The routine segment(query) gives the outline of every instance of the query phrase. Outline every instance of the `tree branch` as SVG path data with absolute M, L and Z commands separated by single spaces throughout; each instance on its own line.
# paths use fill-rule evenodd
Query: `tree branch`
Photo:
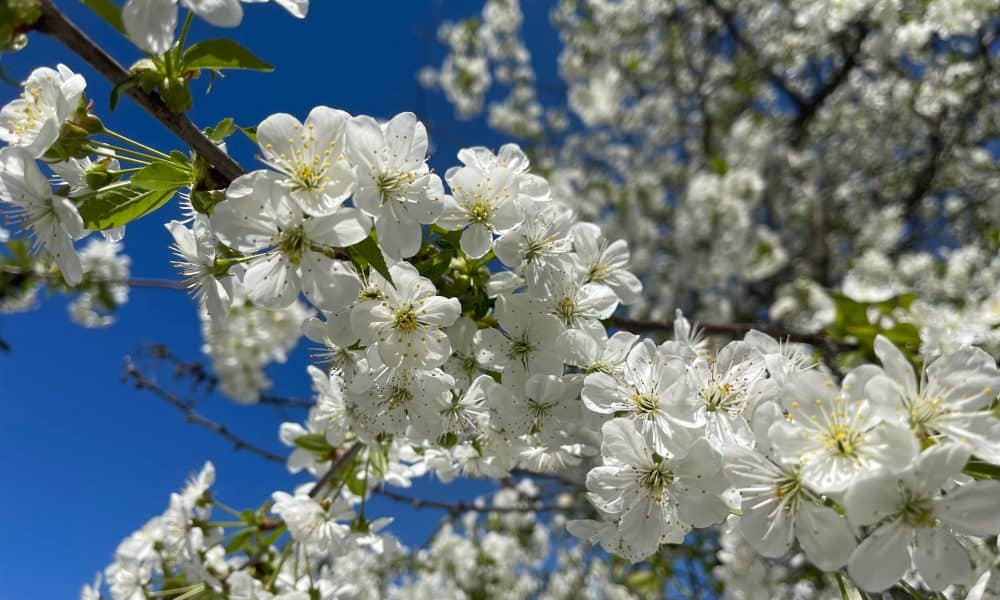
M 524 513 L 539 512 L 563 512 L 571 509 L 553 504 L 533 507 L 522 506 L 496 507 L 477 506 L 476 504 L 463 501 L 453 502 L 448 502 L 425 499 L 411 496 L 381 487 L 375 487 L 372 492 L 391 500 L 407 504 L 414 509 L 430 508 L 445 511 L 451 516 L 456 517 L 468 512 L 486 513 L 491 512 L 513 513 L 520 512 Z
M 197 153 L 211 163 L 222 177 L 230 182 L 244 173 L 241 166 L 201 132 L 183 113 L 173 113 L 157 95 L 147 93 L 136 87 L 125 91 L 129 96 L 152 116 L 159 121 Z M 34 25 L 37 30 L 53 37 L 79 56 L 114 85 L 118 85 L 130 77 L 130 73 L 105 51 L 97 45 L 56 7 L 52 0 L 41 0 L 42 18 Z
M 807 103 L 798 92 L 792 89 L 781 75 L 775 71 L 771 65 L 765 64 L 756 46 L 745 36 L 736 23 L 736 15 L 731 11 L 723 7 L 715 0 L 704 0 L 706 5 L 721 19 L 728 33 L 736 42 L 758 65 L 765 74 L 766 78 L 786 96 L 795 106 L 800 113 Z
M 315 483 L 308 493 L 309 496 L 315 498 L 322 490 L 325 485 L 357 455 L 364 446 L 362 442 L 357 441 L 336 458 L 324 475 Z
M 806 138 L 805 134 L 809 123 L 818 112 L 825 102 L 845 81 L 858 62 L 862 45 L 871 30 L 865 22 L 857 22 L 850 29 L 855 35 L 843 34 L 849 38 L 841 43 L 843 49 L 841 65 L 825 83 L 815 91 L 807 101 L 799 107 L 799 112 L 791 123 L 791 134 L 790 141 L 795 146 L 799 146 Z
M 149 353 L 153 359 L 166 361 L 173 366 L 177 377 L 187 376 L 192 378 L 196 386 L 200 384 L 204 385 L 209 393 L 214 391 L 219 381 L 218 377 L 212 373 L 200 362 L 189 362 L 173 353 L 164 344 L 145 344 L 141 347 Z M 315 404 L 311 400 L 263 394 L 258 399 L 258 403 L 281 407 L 310 408 Z
M 235 450 L 245 450 L 269 461 L 285 465 L 285 458 L 258 446 L 238 436 L 229 430 L 226 426 L 207 418 L 194 410 L 190 403 L 183 401 L 173 394 L 160 387 L 137 369 L 129 357 L 126 356 L 123 380 L 133 380 L 136 389 L 146 389 L 162 399 L 184 414 L 187 422 L 200 426 L 217 434 L 232 443 Z

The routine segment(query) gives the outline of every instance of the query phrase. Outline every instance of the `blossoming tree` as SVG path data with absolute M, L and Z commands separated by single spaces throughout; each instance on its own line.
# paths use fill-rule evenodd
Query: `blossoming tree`
M 705 0 L 565 0 L 553 3 L 551 22 L 562 43 L 559 85 L 541 83 L 535 73 L 517 0 L 487 0 L 479 14 L 439 29 L 448 56 L 419 74 L 422 84 L 442 91 L 462 119 L 487 113 L 488 124 L 514 141 L 495 150 L 470 144 L 443 175 L 428 168 L 428 128 L 411 112 L 383 120 L 319 105 L 306 115 L 273 114 L 254 127 L 237 127 L 238 114 L 201 129 L 189 120 L 191 79 L 201 72 L 269 69 L 253 52 L 226 38 L 192 41 L 191 19 L 235 28 L 251 0 L 83 0 L 147 56 L 125 70 L 49 0 L 0 0 L 0 50 L 21 52 L 30 36 L 51 35 L 115 85 L 109 99 L 89 98 L 85 78 L 62 65 L 37 67 L 0 114 L 0 198 L 4 217 L 0 303 L 5 311 L 29 310 L 43 287 L 73 296 L 71 316 L 85 326 L 108 326 L 133 285 L 189 290 L 200 317 L 210 369 L 157 346 L 154 356 L 241 403 L 295 403 L 272 393 L 264 369 L 306 338 L 321 348 L 307 372 L 315 390 L 304 421 L 279 424 L 287 456 L 274 455 L 205 417 L 129 359 L 125 366 L 131 382 L 176 406 L 188 420 L 311 480 L 263 499 L 221 499 L 212 491 L 216 469 L 208 462 L 167 502 L 167 508 L 123 541 L 84 599 L 546 598 L 725 597 L 734 598 L 999 597 L 997 535 L 1000 531 L 1000 254 L 1000 136 L 1000 7 L 995 0 L 792 0 L 788 2 Z M 180 203 L 185 219 L 163 223 L 172 235 L 177 281 L 134 280 L 120 244 L 127 225 L 172 202 Z M 425 548 L 405 548 L 393 534 L 389 519 L 366 508 L 374 494 L 446 516 Z M 106 126 L 100 117 L 128 96 L 177 135 L 178 148 L 156 148 Z M 447 502 L 417 498 L 405 490 L 421 477 L 494 481 L 490 495 Z M 226 154 L 226 138 L 244 134 L 259 146 L 258 162 L 248 169 Z M 306 18 L 308 0 L 274 0 L 295 17 Z

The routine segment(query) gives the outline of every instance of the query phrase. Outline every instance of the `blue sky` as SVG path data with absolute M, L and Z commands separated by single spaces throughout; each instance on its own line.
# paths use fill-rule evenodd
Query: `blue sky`
M 0 335 L 14 350 L 0 356 L 0 454 L 4 461 L 0 505 L 5 524 L 0 550 L 0 596 L 12 599 L 75 597 L 81 585 L 108 563 L 119 540 L 166 507 L 169 494 L 207 459 L 217 465 L 219 497 L 233 506 L 256 506 L 276 489 L 293 487 L 294 481 L 282 467 L 234 450 L 222 439 L 185 423 L 178 412 L 153 396 L 132 389 L 120 381 L 123 357 L 144 342 L 164 343 L 183 357 L 199 359 L 200 333 L 193 304 L 183 293 L 135 288 L 116 325 L 104 330 L 86 330 L 69 322 L 62 298 L 46 299 L 39 310 L 20 315 L 0 315 Z M 194 122 L 205 127 L 229 115 L 250 126 L 273 112 L 288 112 L 303 118 L 313 106 L 321 104 L 380 117 L 423 107 L 423 117 L 474 145 L 498 146 L 508 140 L 487 130 L 481 122 L 457 123 L 442 96 L 429 91 L 422 100 L 414 74 L 428 60 L 440 60 L 441 50 L 433 40 L 437 21 L 478 12 L 481 3 L 402 0 L 395 2 L 314 2 L 308 19 L 298 22 L 273 5 L 247 5 L 245 23 L 237 30 L 218 30 L 196 22 L 191 40 L 228 36 L 237 39 L 277 67 L 272 74 L 233 73 L 217 83 L 211 95 L 203 96 L 205 82 L 195 82 Z M 108 85 L 67 50 L 43 36 L 33 35 L 25 51 L 2 57 L 5 73 L 22 80 L 34 67 L 62 62 L 88 78 L 88 95 L 95 99 L 96 111 L 109 126 L 161 149 L 183 148 L 169 133 L 126 99 L 113 114 L 107 107 Z M 168 249 L 170 239 L 162 224 L 178 214 L 172 205 L 129 227 L 124 249 L 133 259 L 133 277 L 175 278 Z M 273 450 L 283 452 L 276 433 L 283 415 L 266 406 L 242 407 L 212 396 L 198 410 Z M 140 56 L 132 46 L 76 2 L 58 2 L 79 25 L 126 65 Z M 415 512 L 376 501 L 371 514 L 398 514 L 393 529 L 406 543 L 419 544 L 438 521 L 439 512 Z M 526 0 L 530 38 L 542 42 L 536 59 L 544 76 L 554 80 L 555 45 L 544 22 L 550 2 Z M 285 364 L 269 371 L 279 393 L 308 397 L 308 345 L 303 343 Z M 457 147 L 432 130 L 433 167 L 441 173 L 454 163 Z M 450 498 L 482 488 L 463 484 L 447 487 L 428 482 L 415 490 L 426 497 Z M 250 143 L 238 139 L 230 149 L 245 167 L 255 167 Z M 0 103 L 13 98 L 18 90 L 0 85 Z

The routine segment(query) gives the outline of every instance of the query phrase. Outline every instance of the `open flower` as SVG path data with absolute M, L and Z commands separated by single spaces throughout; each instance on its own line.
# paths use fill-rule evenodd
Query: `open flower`
M 331 258 L 335 249 L 353 245 L 367 237 L 370 231 L 370 220 L 357 209 L 342 207 L 332 214 L 320 217 L 309 217 L 302 212 L 279 180 L 261 170 L 240 177 L 232 183 L 227 191 L 227 200 L 216 206 L 211 219 L 212 226 L 220 240 L 235 250 L 253 255 L 246 259 L 242 282 L 248 296 L 255 304 L 271 308 L 283 308 L 295 301 L 301 289 L 318 308 L 331 311 L 341 310 L 356 300 L 360 287 L 359 279 L 349 262 Z
M 524 218 L 517 204 L 517 188 L 514 173 L 500 166 L 485 171 L 474 167 L 457 167 L 448 170 L 446 176 L 452 195 L 444 197 L 444 207 L 442 216 L 438 223 L 442 227 L 451 230 L 462 230 L 460 241 L 461 249 L 472 258 L 481 258 L 491 249 L 493 242 L 492 234 L 501 234 L 517 225 Z
M 353 174 L 343 154 L 345 150 L 345 126 L 351 116 L 342 111 L 319 105 L 310 112 L 304 124 L 291 115 L 280 113 L 269 116 L 257 127 L 257 138 L 264 162 L 280 173 L 281 184 L 304 213 L 313 216 L 325 216 L 335 213 L 350 195 L 354 185 Z
M 413 113 L 401 113 L 382 125 L 369 116 L 354 117 L 347 125 L 348 152 L 350 158 L 357 168 L 357 186 L 354 199 L 356 205 L 374 219 L 380 247 L 387 256 L 394 261 L 412 256 L 419 251 L 422 239 L 422 225 L 433 223 L 442 213 L 444 192 L 440 178 L 431 172 L 426 162 L 428 143 L 426 129 Z
M 433 368 L 441 365 L 451 356 L 450 340 L 444 328 L 453 324 L 461 314 L 459 299 L 437 296 L 434 284 L 408 263 L 399 263 L 389 268 L 393 285 L 383 282 L 380 298 L 359 302 L 351 311 L 352 327 L 361 338 L 363 343 L 375 345 L 383 362 L 391 367 L 404 367 Z M 371 277 L 382 281 L 377 273 Z
M 81 282 L 83 274 L 81 261 L 73 245 L 73 240 L 82 238 L 87 234 L 81 217 L 75 205 L 67 198 L 54 194 L 48 181 L 38 167 L 30 152 L 22 147 L 11 146 L 0 150 L 0 180 L 4 184 L 0 189 L 5 195 L 1 198 L 17 206 L 25 226 L 31 230 L 36 240 L 52 257 L 68 284 L 76 285 Z
M 826 571 L 838 569 L 846 564 L 857 544 L 846 520 L 830 507 L 824 505 L 821 498 L 806 487 L 796 469 L 783 468 L 758 452 L 739 445 L 732 445 L 725 448 L 725 471 L 742 498 L 742 515 L 740 521 L 744 538 L 763 556 L 773 558 L 787 554 L 796 538 L 811 563 Z
M 966 446 L 978 457 L 994 464 L 1000 464 L 1000 421 L 990 409 L 991 402 L 1000 394 L 1000 370 L 991 356 L 982 350 L 974 347 L 965 347 L 936 359 L 924 370 L 919 384 L 912 367 L 904 355 L 887 339 L 880 335 L 875 340 L 874 348 L 883 365 L 884 375 L 873 377 L 867 385 L 866 392 L 872 396 L 880 398 L 900 424 L 910 427 L 918 436 L 955 442 Z
M 864 396 L 865 378 L 870 376 L 869 369 L 857 369 L 846 376 L 841 389 L 836 388 L 829 376 L 815 371 L 805 371 L 787 382 L 783 394 L 789 417 L 770 426 L 769 435 L 779 461 L 786 466 L 801 465 L 802 480 L 821 493 L 841 492 L 854 481 L 880 467 L 895 473 L 906 467 L 918 451 L 917 439 L 907 428 L 883 420 L 877 407 Z
M 968 450 L 957 445 L 937 444 L 922 452 L 912 465 L 897 475 L 886 471 L 858 481 L 847 491 L 844 501 L 848 517 L 854 525 L 870 527 L 871 532 L 853 553 L 848 566 L 850 575 L 861 588 L 871 592 L 881 592 L 896 583 L 913 564 L 926 584 L 934 591 L 940 591 L 952 583 L 967 583 L 972 574 L 970 556 L 955 535 L 979 537 L 996 536 L 1000 531 L 1000 481 L 985 480 L 953 485 L 954 478 L 959 476 L 969 457 Z
M 21 97 L 8 103 L 0 111 L 0 139 L 12 146 L 23 147 L 34 158 L 40 158 L 59 138 L 61 127 L 77 108 L 86 85 L 84 77 L 74 73 L 61 63 L 56 69 L 41 67 L 34 70 L 24 83 Z
M 723 474 L 720 455 L 702 438 L 690 445 L 671 445 L 656 454 L 630 419 L 616 418 L 603 424 L 601 452 L 604 464 L 591 470 L 587 476 L 588 496 L 596 507 L 615 521 L 617 527 L 612 544 L 615 553 L 634 562 L 650 556 L 664 543 L 680 543 L 691 526 L 704 527 L 721 522 L 730 511 L 719 495 L 729 487 Z
M 626 359 L 624 371 L 619 377 L 596 371 L 586 376 L 582 393 L 582 398 L 586 406 L 593 411 L 602 414 L 618 414 L 628 417 L 657 453 L 665 453 L 672 443 L 677 444 L 691 443 L 695 436 L 695 430 L 701 423 L 696 420 L 697 405 L 682 371 L 663 355 L 659 353 L 651 340 L 646 339 L 633 346 Z

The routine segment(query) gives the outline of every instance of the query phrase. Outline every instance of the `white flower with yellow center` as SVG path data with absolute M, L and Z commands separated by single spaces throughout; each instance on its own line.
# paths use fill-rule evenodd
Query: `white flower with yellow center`
M 380 298 L 358 302 L 351 311 L 351 325 L 363 344 L 376 345 L 380 359 L 391 367 L 433 368 L 442 365 L 451 355 L 450 339 L 444 329 L 453 324 L 462 313 L 459 299 L 437 296 L 435 285 L 408 263 L 398 263 L 389 269 L 393 284 L 382 281 Z M 371 276 L 381 281 L 381 277 L 376 274 Z
M 262 160 L 281 174 L 280 181 L 303 212 L 312 216 L 325 216 L 335 213 L 350 195 L 354 185 L 353 174 L 344 156 L 345 146 L 345 126 L 351 116 L 342 111 L 319 105 L 310 112 L 304 124 L 291 115 L 280 113 L 269 116 L 257 127 L 257 139 L 262 152 Z
M 651 340 L 645 339 L 634 346 L 627 355 L 623 373 L 612 375 L 602 372 L 593 372 L 586 376 L 582 393 L 583 402 L 591 410 L 600 414 L 615 414 L 628 417 L 657 453 L 665 453 L 672 443 L 689 443 L 695 439 L 697 430 L 702 424 L 696 417 L 698 406 L 681 367 L 659 352 Z
M 752 445 L 753 439 L 748 420 L 748 411 L 754 408 L 760 396 L 767 373 L 762 355 L 746 342 L 735 341 L 728 344 L 714 357 L 698 357 L 687 367 L 687 376 L 692 390 L 700 402 L 699 412 L 705 423 L 705 435 L 714 446 L 719 447 L 724 444 Z
M 357 116 L 347 124 L 348 156 L 356 167 L 357 183 L 354 199 L 355 204 L 368 215 L 374 218 L 380 246 L 386 256 L 395 261 L 412 256 L 420 250 L 422 239 L 422 225 L 434 223 L 442 213 L 444 192 L 440 178 L 432 173 L 426 162 L 428 139 L 426 129 L 413 113 L 401 113 L 382 125 L 369 116 Z
M 898 474 L 882 472 L 858 481 L 848 490 L 844 500 L 848 518 L 857 528 L 866 527 L 870 533 L 855 550 L 848 565 L 848 572 L 860 588 L 870 592 L 880 592 L 895 584 L 913 564 L 930 590 L 939 591 L 954 583 L 967 584 L 972 576 L 971 557 L 958 538 L 966 536 L 982 538 L 1000 534 L 1000 481 L 982 480 L 954 485 L 969 457 L 968 449 L 951 444 L 937 444 L 923 451 L 907 469 Z
M 449 169 L 445 176 L 453 195 L 444 197 L 444 211 L 438 225 L 449 230 L 462 230 L 460 241 L 461 249 L 472 258 L 481 258 L 491 249 L 493 241 L 492 235 L 505 233 L 522 221 L 523 215 L 517 204 L 517 183 L 514 173 L 504 167 L 496 167 L 486 170 L 466 166 Z
M 599 226 L 592 223 L 581 222 L 574 225 L 571 230 L 574 247 L 585 282 L 599 284 L 605 286 L 614 292 L 624 305 L 631 304 L 638 300 L 642 289 L 642 283 L 634 274 L 627 270 L 630 256 L 627 244 L 623 239 L 611 241 L 604 237 Z
M 292 495 L 279 491 L 273 493 L 272 497 L 275 502 L 271 510 L 283 520 L 294 541 L 337 554 L 346 550 L 350 529 L 349 522 L 355 515 L 349 504 L 341 500 L 335 500 L 328 507 L 324 507 L 320 502 L 303 493 Z
M 600 539 L 606 549 L 634 562 L 650 556 L 664 543 L 681 543 L 686 532 L 692 527 L 705 527 L 722 522 L 730 510 L 720 496 L 729 486 L 722 472 L 721 456 L 702 438 L 691 444 L 670 444 L 669 449 L 655 453 L 631 420 L 617 417 L 605 423 L 602 430 L 601 452 L 604 464 L 591 470 L 587 476 L 588 497 L 593 505 L 617 525 L 617 532 L 610 536 L 599 528 L 572 525 L 570 532 Z
M 86 84 L 84 77 L 74 73 L 61 63 L 54 69 L 43 67 L 35 69 L 24 82 L 21 97 L 8 103 L 0 111 L 0 139 L 10 145 L 25 148 L 33 158 L 40 158 L 57 141 L 62 126 L 78 107 Z
M 829 507 L 824 505 L 821 497 L 808 489 L 802 481 L 797 469 L 783 468 L 759 452 L 742 446 L 732 445 L 724 448 L 725 470 L 733 485 L 740 493 L 742 501 L 742 514 L 740 522 L 744 538 L 763 556 L 773 558 L 784 556 L 790 549 L 796 538 L 811 563 L 827 571 L 838 569 L 846 564 L 857 543 L 846 520 Z
M 31 154 L 25 148 L 10 146 L 0 150 L 0 199 L 9 202 L 17 207 L 18 211 L 15 217 L 23 222 L 23 226 L 31 230 L 35 238 L 36 248 L 40 245 L 50 254 L 68 284 L 77 286 L 84 276 L 81 261 L 72 242 L 87 235 L 83 221 L 75 205 L 67 198 L 54 194 L 48 181 L 40 170 Z
M 329 311 L 343 310 L 357 299 L 360 281 L 350 262 L 334 258 L 336 249 L 355 244 L 369 236 L 371 221 L 357 209 L 342 207 L 332 214 L 320 217 L 310 217 L 302 213 L 281 182 L 263 170 L 238 177 L 227 190 L 227 199 L 215 207 L 211 219 L 212 227 L 219 239 L 231 248 L 249 256 L 243 262 L 242 284 L 248 296 L 255 304 L 270 308 L 282 308 L 292 305 L 301 290 L 316 307 Z
M 881 335 L 876 338 L 874 348 L 883 365 L 884 374 L 874 377 L 867 385 L 867 393 L 882 400 L 890 409 L 891 413 L 900 423 L 909 427 L 921 438 L 952 441 L 966 446 L 978 457 L 994 464 L 1000 464 L 1000 421 L 990 409 L 992 403 L 1000 394 L 1000 370 L 991 356 L 982 350 L 974 347 L 965 347 L 937 359 L 925 369 L 919 382 L 912 367 L 903 354 L 887 339 Z
M 782 395 L 788 417 L 771 425 L 768 432 L 777 460 L 788 467 L 800 466 L 802 481 L 820 493 L 841 492 L 856 480 L 881 467 L 891 472 L 898 472 L 907 466 L 920 449 L 917 439 L 907 428 L 885 421 L 880 414 L 880 407 L 874 406 L 864 395 L 865 384 L 875 368 L 861 367 L 846 375 L 842 388 L 838 389 L 828 375 L 813 371 L 803 372 L 786 382 Z

